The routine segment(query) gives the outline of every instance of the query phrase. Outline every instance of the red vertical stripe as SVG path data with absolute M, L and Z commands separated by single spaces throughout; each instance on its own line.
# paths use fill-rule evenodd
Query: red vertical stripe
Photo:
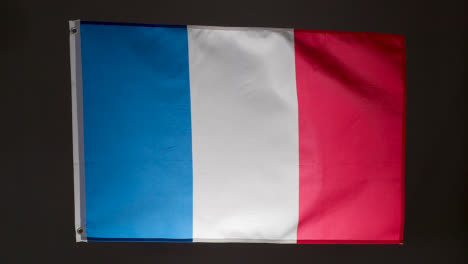
M 405 61 L 403 36 L 389 34 L 338 32 L 299 30 L 295 30 L 296 75 L 299 113 L 299 155 L 300 171 L 298 243 L 328 242 L 333 243 L 398 243 L 402 242 L 403 216 L 404 130 Z

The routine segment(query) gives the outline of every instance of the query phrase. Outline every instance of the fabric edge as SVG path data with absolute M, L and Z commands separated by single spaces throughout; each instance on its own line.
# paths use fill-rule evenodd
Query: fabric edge
M 400 235 L 399 240 L 402 245 L 404 241 L 404 235 L 405 213 L 405 171 L 406 149 L 406 112 L 407 92 L 406 60 L 406 44 L 405 39 L 403 35 L 401 35 L 400 38 L 402 42 L 402 46 L 403 78 L 403 88 L 402 111 L 402 145 L 401 178 L 401 214 Z
M 295 29 L 293 28 L 284 28 L 264 27 L 239 27 L 219 26 L 215 26 L 195 25 L 187 25 L 187 29 L 197 29 L 216 30 L 223 30 L 227 31 L 228 30 L 233 31 L 237 31 L 262 30 L 279 31 L 281 32 L 288 31 L 292 31 Z

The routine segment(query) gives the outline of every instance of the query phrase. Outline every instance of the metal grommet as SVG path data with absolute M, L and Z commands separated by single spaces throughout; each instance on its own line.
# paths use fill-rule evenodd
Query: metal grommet
M 70 29 L 70 32 L 73 34 L 77 33 L 77 29 L 74 27 Z
M 77 233 L 81 235 L 81 233 L 82 235 L 84 231 L 83 227 L 79 227 L 77 230 Z

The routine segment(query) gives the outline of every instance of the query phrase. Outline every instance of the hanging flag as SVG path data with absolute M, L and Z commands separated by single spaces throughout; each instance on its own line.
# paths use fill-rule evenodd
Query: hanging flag
M 402 243 L 404 215 L 405 61 L 404 37 L 393 34 L 273 28 L 244 28 L 193 26 L 171 26 L 70 21 L 76 230 L 78 241 L 168 241 L 213 242 L 312 243 Z

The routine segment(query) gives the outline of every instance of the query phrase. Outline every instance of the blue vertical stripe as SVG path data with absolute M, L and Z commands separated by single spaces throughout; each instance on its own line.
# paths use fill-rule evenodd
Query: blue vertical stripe
M 192 238 L 192 151 L 187 29 L 184 25 L 179 27 L 124 25 L 81 23 L 81 30 L 85 171 L 86 205 L 86 231 L 89 240 L 174 240 L 186 241 Z

